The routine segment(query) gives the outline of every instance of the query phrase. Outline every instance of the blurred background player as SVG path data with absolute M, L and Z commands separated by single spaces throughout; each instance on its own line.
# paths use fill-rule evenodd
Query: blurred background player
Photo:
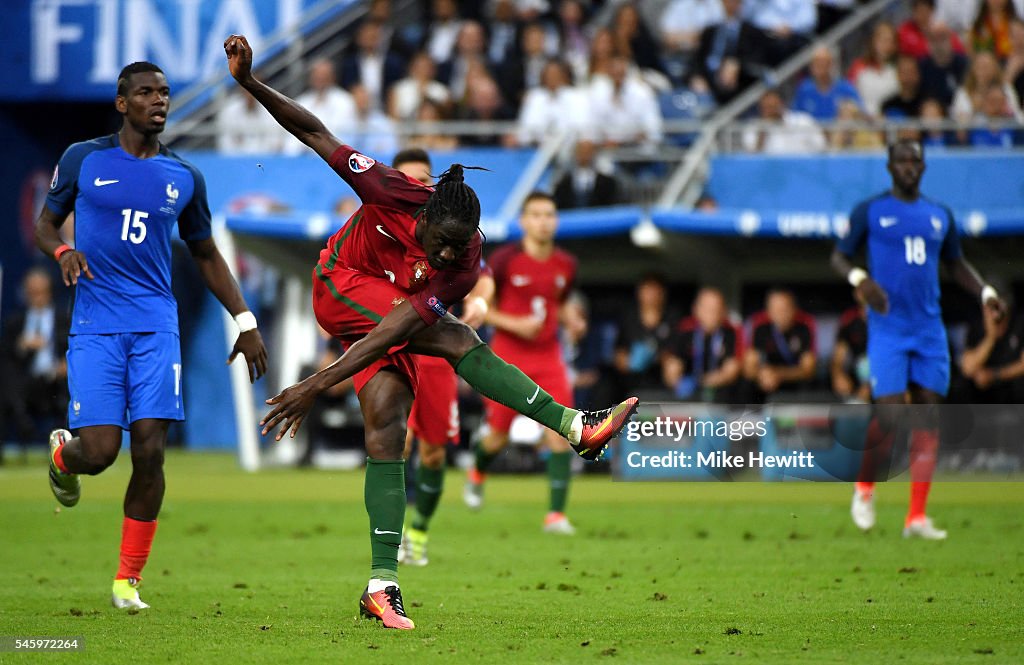
M 871 401 L 870 369 L 867 354 L 867 332 L 866 307 L 862 304 L 849 309 L 841 316 L 834 346 L 830 367 L 830 376 L 833 393 L 842 400 L 866 403 Z
M 417 371 L 421 389 L 417 391 L 408 423 L 405 457 L 409 460 L 414 450 L 418 451 L 414 475 L 415 497 L 415 512 L 410 525 L 404 529 L 399 554 L 399 563 L 424 567 L 428 563 L 427 550 L 429 523 L 439 503 L 443 490 L 447 443 L 458 443 L 460 424 L 457 389 L 458 380 L 453 368 L 444 359 L 430 356 L 417 356 Z M 483 324 L 494 289 L 494 281 L 488 270 L 480 275 L 475 287 L 463 301 L 462 320 L 475 329 Z M 400 152 L 394 157 L 392 167 L 427 186 L 434 184 L 429 156 L 423 149 L 411 148 Z M 407 465 L 406 472 L 410 473 L 412 465 Z
M 562 433 L 584 459 L 598 459 L 635 410 L 638 402 L 634 397 L 606 411 L 584 412 L 563 406 L 515 367 L 498 358 L 471 327 L 448 313 L 448 306 L 463 299 L 477 282 L 481 260 L 480 206 L 475 191 L 464 182 L 462 165 L 454 164 L 431 188 L 346 146 L 308 110 L 252 76 L 252 49 L 244 36 L 232 35 L 223 43 L 231 76 L 263 105 L 281 126 L 320 156 L 359 195 L 362 205 L 322 249 L 314 274 L 313 310 L 321 327 L 348 346 L 339 360 L 266 401 L 273 406 L 261 421 L 263 435 L 278 429 L 275 440 L 295 435 L 320 393 L 353 376 L 363 417 L 367 460 L 364 494 L 372 556 L 370 578 L 359 600 L 361 615 L 382 621 L 384 627 L 408 630 L 416 627 L 406 614 L 398 581 L 398 555 L 406 505 L 404 452 L 407 424 L 418 384 L 417 355 L 442 356 L 473 388 Z
M 892 189 L 860 203 L 851 213 L 849 234 L 836 245 L 830 263 L 854 287 L 857 298 L 868 305 L 868 352 L 875 416 L 869 425 L 864 456 L 851 507 L 854 523 L 867 531 L 876 523 L 873 493 L 876 467 L 891 451 L 896 425 L 902 419 L 911 429 L 910 459 L 911 493 L 902 535 L 934 540 L 945 539 L 948 533 L 935 527 L 925 510 L 939 444 L 937 406 L 947 394 L 950 378 L 949 348 L 940 310 L 939 261 L 946 264 L 956 282 L 975 297 L 995 320 L 1002 320 L 1007 310 L 994 288 L 984 283 L 962 254 L 955 220 L 949 208 L 921 195 L 919 188 L 925 165 L 921 142 L 903 139 L 889 146 L 888 169 L 892 179 Z M 852 258 L 866 245 L 868 270 L 853 265 Z M 909 402 L 917 407 L 900 408 Z
M 588 324 L 579 316 L 580 309 L 565 306 L 576 275 L 576 259 L 554 245 L 558 222 L 557 210 L 553 198 L 546 193 L 534 192 L 525 199 L 520 216 L 523 238 L 521 243 L 509 244 L 495 251 L 488 260 L 494 274 L 496 306 L 489 310 L 485 320 L 496 328 L 492 344 L 496 354 L 512 361 L 559 402 L 567 404 L 572 402 L 572 392 L 559 338 L 559 324 L 563 325 L 578 337 Z M 565 439 L 550 429 L 544 429 L 543 440 L 549 451 L 547 465 L 550 488 L 550 502 L 543 528 L 547 532 L 571 535 L 575 530 L 565 515 L 571 472 L 571 451 Z M 478 510 L 482 505 L 484 484 L 488 467 L 509 442 L 509 431 L 516 412 L 488 399 L 486 406 L 489 431 L 478 446 L 475 465 L 470 471 L 464 493 L 465 503 Z
M 80 498 L 80 474 L 95 475 L 113 464 L 121 448 L 122 430 L 130 431 L 132 473 L 125 496 L 120 562 L 113 585 L 112 603 L 119 608 L 148 608 L 137 593 L 141 572 L 149 556 L 164 493 L 163 461 L 169 424 L 184 419 L 181 386 L 182 371 L 177 306 L 171 291 L 171 230 L 177 222 L 179 235 L 187 244 L 205 283 L 238 323 L 240 332 L 228 361 L 243 353 L 253 382 L 265 372 L 266 351 L 255 320 L 211 235 L 211 220 L 202 173 L 157 141 L 166 124 L 170 101 L 168 82 L 160 68 L 150 62 L 135 62 L 119 73 L 115 106 L 124 119 L 118 133 L 69 146 L 57 165 L 46 201 L 36 223 L 36 245 L 59 262 L 65 284 L 77 286 L 67 357 L 70 396 L 69 425 L 79 436 L 60 428 L 51 434 L 50 488 L 62 506 L 74 506 Z M 74 210 L 76 250 L 63 243 L 58 230 Z

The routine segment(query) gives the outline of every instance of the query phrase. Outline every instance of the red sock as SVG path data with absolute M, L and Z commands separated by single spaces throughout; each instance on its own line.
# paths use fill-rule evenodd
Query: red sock
M 890 455 L 894 436 L 893 432 L 883 429 L 877 417 L 873 417 L 870 421 L 865 440 L 865 446 L 862 456 L 861 466 L 857 478 L 857 489 L 863 493 L 870 493 L 873 489 L 876 478 L 878 464 Z
M 158 521 L 141 521 L 128 517 L 124 517 L 122 531 L 122 537 L 120 553 L 120 565 L 115 579 L 141 579 L 141 572 L 149 556 Z
M 67 468 L 63 461 L 62 454 L 64 443 L 61 443 L 55 450 L 53 455 L 53 459 L 54 463 L 58 470 L 64 473 L 69 473 Z
M 926 504 L 936 463 L 939 440 L 938 430 L 934 429 L 912 430 L 911 436 L 910 459 L 911 488 L 909 509 L 906 519 L 906 524 L 926 516 Z

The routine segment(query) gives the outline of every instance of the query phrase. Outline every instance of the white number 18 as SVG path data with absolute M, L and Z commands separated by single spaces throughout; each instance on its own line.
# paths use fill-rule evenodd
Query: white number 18
M 914 265 L 924 265 L 927 259 L 926 246 L 924 239 L 919 236 L 912 237 L 910 236 L 904 236 L 905 250 L 905 257 L 907 264 Z

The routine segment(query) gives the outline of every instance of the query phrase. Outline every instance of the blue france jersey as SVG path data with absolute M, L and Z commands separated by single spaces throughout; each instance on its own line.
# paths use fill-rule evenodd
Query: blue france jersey
M 75 211 L 75 248 L 84 253 L 94 280 L 81 276 L 77 286 L 71 334 L 91 334 L 158 332 L 178 332 L 177 307 L 171 291 L 171 231 L 176 221 L 180 237 L 187 242 L 206 239 L 212 234 L 204 179 L 197 169 L 161 145 L 158 155 L 142 160 L 123 151 L 116 134 L 69 146 L 58 163 L 45 205 L 62 218 Z
M 860 203 L 851 214 L 849 234 L 838 242 L 839 252 L 852 257 L 866 243 L 870 276 L 888 293 L 890 308 L 888 314 L 883 316 L 873 310 L 869 310 L 869 325 L 908 334 L 941 324 L 939 260 L 955 260 L 961 256 L 958 232 L 952 213 L 947 207 L 921 196 L 914 202 L 901 201 L 888 192 Z

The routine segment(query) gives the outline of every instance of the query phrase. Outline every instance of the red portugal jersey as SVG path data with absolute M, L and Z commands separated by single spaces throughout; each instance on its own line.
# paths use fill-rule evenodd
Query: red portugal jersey
M 500 330 L 496 331 L 492 343 L 495 352 L 500 356 L 519 360 L 536 356 L 550 357 L 560 355 L 558 314 L 575 281 L 577 260 L 568 253 L 556 248 L 549 258 L 542 261 L 532 258 L 518 244 L 510 244 L 496 250 L 486 261 L 493 271 L 496 287 L 496 306 L 500 312 L 520 316 L 532 314 L 545 322 L 542 330 L 534 340 L 527 340 Z
M 423 248 L 415 236 L 415 227 L 434 188 L 426 186 L 396 170 L 359 153 L 349 146 L 341 145 L 330 158 L 329 165 L 353 188 L 363 204 L 337 233 L 331 237 L 322 251 L 316 269 L 318 277 L 343 268 L 387 279 L 409 295 L 409 300 L 424 322 L 431 325 L 444 315 L 450 306 L 461 301 L 476 283 L 481 265 L 481 237 L 478 232 L 467 248 L 454 264 L 439 272 L 430 266 Z

